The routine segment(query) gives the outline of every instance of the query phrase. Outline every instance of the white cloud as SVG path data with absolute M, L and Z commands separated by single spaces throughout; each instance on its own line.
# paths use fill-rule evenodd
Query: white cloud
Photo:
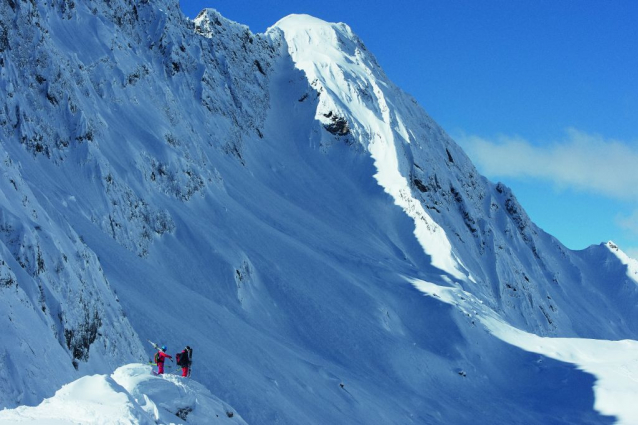
M 638 236 L 638 210 L 635 210 L 632 215 L 628 216 L 622 215 L 617 215 L 616 220 L 617 225 L 623 229 L 628 231 Z
M 606 139 L 601 136 L 588 134 L 574 129 L 568 129 L 563 140 L 540 145 L 535 145 L 520 137 L 500 136 L 490 139 L 469 135 L 462 135 L 456 139 L 484 174 L 490 177 L 505 177 L 542 179 L 551 182 L 561 188 L 570 188 L 599 194 L 616 199 L 634 201 L 638 199 L 638 142 L 631 143 L 615 140 Z

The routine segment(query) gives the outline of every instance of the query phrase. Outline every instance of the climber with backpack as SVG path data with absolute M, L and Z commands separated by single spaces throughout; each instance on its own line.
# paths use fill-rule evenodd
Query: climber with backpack
M 156 374 L 160 375 L 164 373 L 164 363 L 166 358 L 169 358 L 172 362 L 173 360 L 172 356 L 169 355 L 165 353 L 167 349 L 168 348 L 164 345 L 156 352 L 154 360 L 158 367 L 158 373 Z
M 192 350 L 190 346 L 186 346 L 182 352 L 176 354 L 176 361 L 177 365 L 182 367 L 182 377 L 190 377 L 190 372 L 192 361 Z

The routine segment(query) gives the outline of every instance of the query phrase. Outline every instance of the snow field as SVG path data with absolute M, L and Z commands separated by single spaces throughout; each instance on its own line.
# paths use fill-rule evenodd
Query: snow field
M 611 341 L 576 338 L 557 338 L 541 337 L 518 329 L 508 324 L 497 314 L 486 306 L 475 297 L 459 288 L 445 287 L 417 279 L 408 279 L 414 286 L 427 295 L 454 306 L 464 313 L 476 318 L 496 337 L 516 347 L 567 363 L 575 364 L 579 369 L 596 376 L 594 391 L 596 398 L 594 408 L 602 414 L 616 416 L 618 425 L 630 425 L 638 423 L 638 410 L 635 405 L 635 401 L 638 397 L 638 341 L 632 340 Z

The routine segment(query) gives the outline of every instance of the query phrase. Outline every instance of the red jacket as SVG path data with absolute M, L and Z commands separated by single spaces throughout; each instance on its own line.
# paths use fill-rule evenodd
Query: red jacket
M 158 358 L 157 363 L 164 363 L 166 357 L 172 359 L 172 356 L 169 355 L 160 350 L 158 353 Z

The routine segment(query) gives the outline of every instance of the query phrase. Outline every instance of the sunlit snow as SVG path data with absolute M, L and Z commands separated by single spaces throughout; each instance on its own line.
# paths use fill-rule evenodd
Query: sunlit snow
M 300 14 L 285 18 L 260 35 L 208 8 L 192 21 L 180 13 L 178 1 L 87 0 L 82 2 L 0 1 L 0 163 L 0 405 L 3 418 L 40 421 L 94 416 L 106 422 L 174 422 L 180 409 L 192 408 L 185 422 L 200 423 L 198 411 L 222 414 L 229 407 L 248 423 L 313 424 L 606 424 L 633 419 L 615 400 L 636 395 L 632 383 L 611 377 L 622 363 L 632 375 L 635 366 L 616 351 L 621 343 L 594 343 L 596 359 L 605 349 L 616 360 L 603 369 L 559 341 L 636 340 L 638 335 L 638 291 L 634 265 L 617 249 L 602 244 L 573 252 L 535 225 L 509 188 L 482 177 L 464 152 L 413 98 L 391 83 L 370 51 L 346 24 L 332 24 Z M 153 376 L 144 364 L 154 357 L 149 339 L 166 346 L 172 356 L 188 345 L 194 348 L 193 380 Z M 432 283 L 427 298 L 402 276 Z M 458 308 L 438 301 L 449 296 Z
M 400 173 L 396 138 L 402 138 L 404 143 L 410 143 L 401 118 L 390 115 L 393 108 L 386 98 L 387 84 L 380 84 L 382 72 L 369 54 L 363 52 L 357 38 L 347 25 L 329 23 L 307 15 L 291 15 L 278 22 L 274 27 L 282 29 L 288 42 L 290 54 L 296 66 L 303 71 L 316 88 L 325 89 L 328 96 L 323 97 L 315 118 L 322 120 L 328 112 L 347 115 L 357 138 L 363 141 L 369 150 L 377 170 L 374 177 L 399 206 L 414 220 L 416 236 L 426 253 L 432 257 L 432 264 L 460 279 L 465 278 L 464 269 L 455 256 L 445 231 L 426 213 L 421 204 L 412 196 L 406 177 Z M 371 103 L 363 94 L 362 88 L 375 100 Z
M 632 340 L 612 341 L 576 338 L 555 338 L 541 337 L 515 328 L 507 323 L 494 312 L 470 294 L 457 288 L 439 286 L 419 279 L 409 279 L 413 285 L 425 294 L 455 306 L 464 313 L 476 318 L 495 336 L 508 343 L 527 351 L 543 355 L 560 361 L 574 364 L 580 369 L 596 376 L 597 380 L 594 387 L 596 398 L 594 407 L 603 414 L 617 416 L 618 424 L 629 425 L 638 423 L 638 411 L 634 402 L 638 397 L 638 341 Z
M 231 416 L 234 424 L 246 424 L 243 420 L 232 408 L 215 397 L 207 390 L 195 381 L 169 374 L 161 376 L 153 375 L 150 365 L 132 364 L 118 368 L 112 375 L 98 375 L 86 376 L 61 388 L 54 396 L 33 407 L 20 407 L 16 409 L 0 411 L 0 424 L 40 424 L 44 425 L 65 424 L 122 424 L 141 425 L 191 423 L 200 424 L 227 424 Z

